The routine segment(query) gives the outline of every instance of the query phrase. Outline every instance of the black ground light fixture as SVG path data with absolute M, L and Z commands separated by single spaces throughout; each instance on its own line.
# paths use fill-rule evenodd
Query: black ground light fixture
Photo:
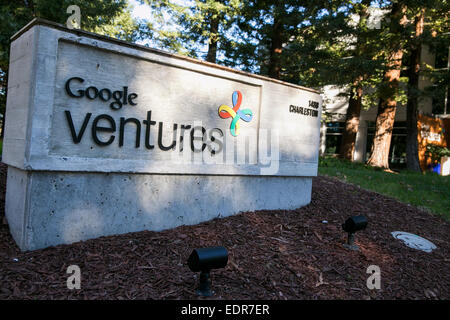
M 211 291 L 211 285 L 210 270 L 214 269 L 223 268 L 227 265 L 228 259 L 228 253 L 225 247 L 220 246 L 216 247 L 199 248 L 194 249 L 187 261 L 188 266 L 192 272 L 200 272 L 199 286 L 196 291 L 197 294 L 203 296 L 212 296 L 214 291 Z
M 365 216 L 360 215 L 358 216 L 353 216 L 347 219 L 343 225 L 342 223 L 342 227 L 344 231 L 348 233 L 348 240 L 346 244 L 344 244 L 345 247 L 351 250 L 359 250 L 359 248 L 354 242 L 354 236 L 355 232 L 362 230 L 364 230 L 367 226 L 368 222 Z

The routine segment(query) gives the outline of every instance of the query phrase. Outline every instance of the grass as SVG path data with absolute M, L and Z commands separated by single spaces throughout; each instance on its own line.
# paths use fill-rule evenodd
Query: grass
M 441 216 L 448 220 L 450 219 L 450 176 L 444 177 L 432 172 L 426 173 L 418 173 L 404 170 L 393 173 L 386 172 L 380 169 L 367 166 L 361 163 L 353 163 L 349 161 L 328 157 L 319 159 L 319 174 L 335 177 L 343 181 L 358 185 L 365 189 L 371 190 L 396 199 L 402 202 L 410 204 L 430 212 Z

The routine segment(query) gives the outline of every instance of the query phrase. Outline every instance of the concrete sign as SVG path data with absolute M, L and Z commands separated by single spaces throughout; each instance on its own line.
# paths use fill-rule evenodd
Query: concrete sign
M 3 160 L 8 166 L 6 213 L 12 234 L 21 249 L 29 250 L 102 236 L 142 230 L 160 230 L 184 224 L 191 224 L 248 210 L 296 208 L 310 203 L 311 177 L 317 174 L 320 119 L 322 102 L 318 93 L 310 89 L 151 49 L 77 30 L 70 30 L 60 25 L 35 19 L 12 38 L 3 156 Z

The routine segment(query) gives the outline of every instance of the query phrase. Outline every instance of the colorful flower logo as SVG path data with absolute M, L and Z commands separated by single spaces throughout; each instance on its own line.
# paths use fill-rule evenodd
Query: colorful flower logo
M 241 119 L 246 122 L 250 122 L 252 120 L 253 114 L 250 109 L 246 109 L 240 110 L 240 108 L 242 101 L 242 93 L 239 91 L 233 91 L 232 98 L 233 108 L 223 104 L 219 107 L 218 111 L 219 115 L 222 119 L 226 119 L 232 116 L 232 121 L 230 126 L 231 134 L 236 137 L 239 133 L 240 125 L 239 120 Z

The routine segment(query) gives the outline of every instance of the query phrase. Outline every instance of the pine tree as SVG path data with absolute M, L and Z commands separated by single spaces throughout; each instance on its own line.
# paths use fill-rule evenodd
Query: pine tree
M 386 48 L 385 52 L 386 60 L 386 67 L 380 89 L 380 98 L 377 115 L 375 132 L 371 155 L 367 163 L 372 166 L 389 169 L 389 164 L 388 160 L 392 134 L 396 110 L 398 89 L 404 49 L 404 29 L 407 21 L 406 14 L 407 6 L 402 2 L 393 2 L 391 11 L 388 16 L 390 20 L 385 37 Z
M 408 89 L 407 112 L 407 128 L 406 151 L 406 160 L 408 169 L 414 171 L 421 171 L 419 163 L 418 152 L 417 129 L 418 98 L 420 63 L 422 44 L 421 39 L 424 29 L 425 8 L 420 8 L 414 20 L 415 31 L 410 46 L 410 56 L 409 58 L 410 62 L 408 72 Z
M 349 103 L 346 113 L 346 117 L 339 157 L 352 161 L 355 148 L 356 138 L 358 130 L 362 105 L 363 87 L 363 81 L 369 77 L 375 75 L 365 68 L 362 67 L 353 69 L 354 78 L 351 84 L 350 89 Z M 373 57 L 370 52 L 367 45 L 370 31 L 368 27 L 368 20 L 369 14 L 368 10 L 371 2 L 370 0 L 364 0 L 359 3 L 354 3 L 353 6 L 355 14 L 358 15 L 358 19 L 357 28 L 354 33 L 356 40 L 353 60 L 354 59 L 358 59 L 362 60 L 360 66 L 367 66 L 367 62 L 373 61 Z
M 287 48 L 293 45 L 298 34 L 298 27 L 310 14 L 308 9 L 308 5 L 313 5 L 313 1 L 262 0 L 254 1 L 249 0 L 243 2 L 238 15 L 235 18 L 235 27 L 231 36 L 232 38 L 224 49 L 226 58 L 223 62 L 227 65 L 240 68 L 244 70 L 269 76 L 276 79 L 286 80 L 290 77 L 286 68 L 286 63 L 292 50 Z
M 448 2 L 438 0 L 418 1 L 410 0 L 408 4 L 411 19 L 411 35 L 409 39 L 407 48 L 409 52 L 408 77 L 407 116 L 407 140 L 406 149 L 407 169 L 414 171 L 421 171 L 418 158 L 417 127 L 417 115 L 421 98 L 428 96 L 435 97 L 443 96 L 442 91 L 448 90 L 449 80 L 449 70 L 437 70 L 433 66 L 428 66 L 421 62 L 421 53 L 424 44 L 432 48 L 438 43 L 445 48 L 449 48 L 449 21 L 448 17 L 449 11 Z M 419 76 L 423 75 L 434 81 L 434 86 L 425 89 L 419 88 Z M 439 53 L 434 50 L 435 55 Z
M 168 0 L 156 1 L 158 0 L 144 0 L 153 10 L 155 18 L 158 20 L 161 27 L 155 40 L 159 47 L 173 52 L 190 56 L 196 58 L 202 58 L 209 62 L 215 63 L 220 62 L 218 55 L 222 48 L 228 41 L 227 34 L 232 26 L 232 23 L 239 11 L 241 4 L 241 0 L 194 0 L 185 4 L 180 4 L 174 1 Z M 165 21 L 162 16 L 164 13 L 170 17 L 170 21 Z M 208 51 L 204 54 L 201 49 L 206 46 Z
M 73 5 L 79 5 L 81 13 L 81 29 L 99 33 L 129 41 L 134 41 L 139 38 L 141 25 L 136 21 L 131 18 L 131 12 L 128 7 L 128 0 L 122 0 L 113 1 L 105 0 L 95 0 L 91 1 L 75 0 L 62 0 L 58 1 L 50 0 L 39 0 L 19 1 L 1 0 L 0 5 L 0 114 L 4 114 L 6 103 L 6 94 L 9 60 L 10 37 L 13 35 L 34 18 L 39 17 L 59 23 L 64 24 L 69 16 L 66 11 L 68 6 Z

